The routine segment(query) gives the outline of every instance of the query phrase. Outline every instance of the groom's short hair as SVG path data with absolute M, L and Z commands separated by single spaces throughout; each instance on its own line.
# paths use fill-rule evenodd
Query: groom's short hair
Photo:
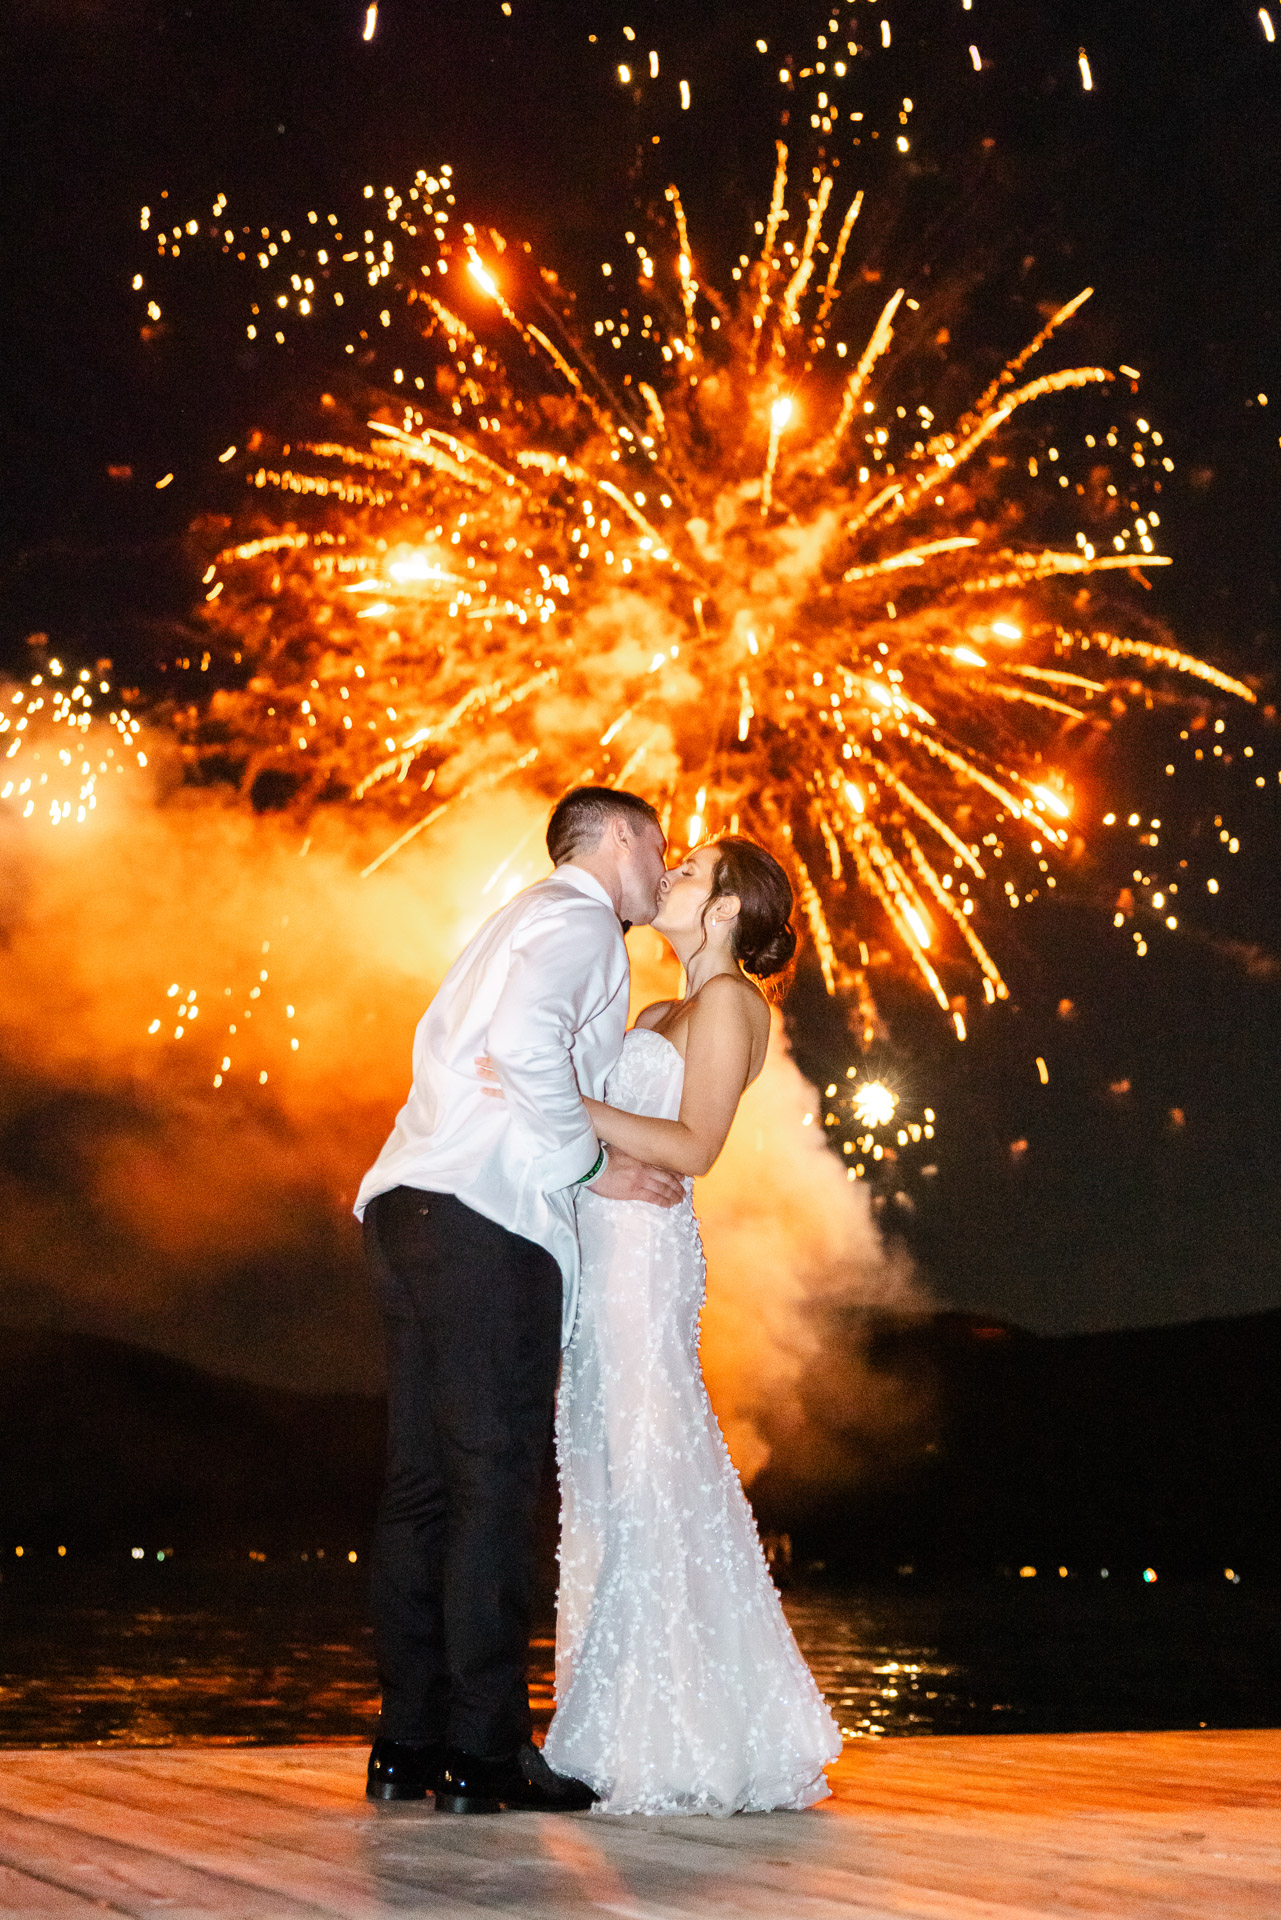
M 647 801 L 630 792 L 595 786 L 584 786 L 573 789 L 562 797 L 552 812 L 547 829 L 547 849 L 553 864 L 558 866 L 578 854 L 596 849 L 610 817 L 625 817 L 634 829 L 648 823 L 662 831 L 657 812 Z

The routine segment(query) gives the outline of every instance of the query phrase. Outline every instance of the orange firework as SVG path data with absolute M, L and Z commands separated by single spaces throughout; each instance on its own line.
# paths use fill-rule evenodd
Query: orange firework
M 243 536 L 215 553 L 205 577 L 210 650 L 238 684 L 177 715 L 190 759 L 260 801 L 381 809 L 389 825 L 379 867 L 468 795 L 508 779 L 548 792 L 585 779 L 628 785 L 655 800 L 677 846 L 726 829 L 758 834 L 789 863 L 828 991 L 851 993 L 869 1038 L 876 1016 L 867 976 L 873 949 L 906 959 L 964 1038 L 963 988 L 977 977 L 989 1002 L 1007 996 L 989 927 L 996 905 L 1014 907 L 1059 883 L 1055 868 L 1079 852 L 1069 762 L 1075 738 L 1108 726 L 1135 682 L 1194 682 L 1251 702 L 1248 687 L 1149 636 L 1103 627 L 1086 576 L 1169 564 L 1155 549 L 1159 515 L 1129 494 L 1171 467 L 1158 432 L 1110 399 L 1114 423 L 1086 436 L 1088 480 L 1073 482 L 1067 455 L 1028 434 L 1037 403 L 1071 388 L 1119 392 L 1113 371 L 1086 364 L 1024 377 L 1089 295 L 1077 294 L 959 416 L 919 398 L 939 356 L 915 298 L 899 287 L 849 340 L 836 338 L 862 196 L 842 208 L 820 168 L 789 204 L 788 152 L 781 142 L 759 254 L 734 267 L 732 298 L 706 282 L 674 186 L 649 238 L 627 235 L 632 269 L 602 263 L 617 309 L 583 325 L 557 278 L 496 232 L 458 223 L 450 169 L 367 198 L 353 227 L 330 214 L 257 255 L 264 286 L 247 331 L 256 339 L 323 312 L 348 325 L 352 368 L 387 367 L 360 410 L 324 395 L 308 440 L 230 449 L 251 492 Z M 1037 489 L 1087 522 L 1068 545 L 1033 536 Z M 220 195 L 214 231 L 226 251 L 237 242 Z

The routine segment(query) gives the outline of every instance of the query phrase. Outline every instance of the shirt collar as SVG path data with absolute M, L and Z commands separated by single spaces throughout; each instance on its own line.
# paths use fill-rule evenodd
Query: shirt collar
M 585 896 L 598 899 L 609 907 L 611 914 L 615 912 L 614 904 L 600 882 L 585 869 L 566 863 L 555 869 L 553 877 L 569 884 Z

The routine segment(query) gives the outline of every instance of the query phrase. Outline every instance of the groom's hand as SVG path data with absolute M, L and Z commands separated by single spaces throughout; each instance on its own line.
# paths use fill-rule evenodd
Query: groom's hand
M 618 1200 L 643 1202 L 663 1207 L 675 1207 L 685 1196 L 684 1183 L 678 1174 L 642 1162 L 619 1148 L 609 1147 L 607 1168 L 591 1185 L 591 1191 L 603 1197 Z

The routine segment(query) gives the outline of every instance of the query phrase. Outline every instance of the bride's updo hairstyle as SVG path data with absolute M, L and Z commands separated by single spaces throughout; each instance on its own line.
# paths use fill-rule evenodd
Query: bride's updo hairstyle
M 783 868 L 766 849 L 747 837 L 732 834 L 712 842 L 717 858 L 704 915 L 716 900 L 732 894 L 741 902 L 730 950 L 745 972 L 761 981 L 786 973 L 797 950 L 797 936 L 791 922 L 794 901 L 791 885 Z

